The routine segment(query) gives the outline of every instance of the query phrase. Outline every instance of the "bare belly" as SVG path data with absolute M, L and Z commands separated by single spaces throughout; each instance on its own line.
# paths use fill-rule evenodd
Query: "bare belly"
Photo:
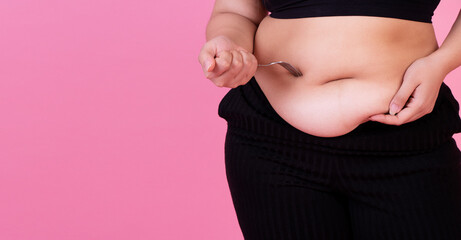
M 412 62 L 435 51 L 438 47 L 432 24 L 398 19 L 360 16 L 348 16 L 290 19 L 276 19 L 268 16 L 260 23 L 255 36 L 254 53 L 260 64 L 268 63 L 274 61 L 287 61 L 303 72 L 303 77 L 294 77 L 280 66 L 259 67 L 255 74 L 255 78 L 275 111 L 286 121 L 294 127 L 309 134 L 322 137 L 332 137 L 346 134 L 362 123 L 368 121 L 368 117 L 375 114 L 388 112 L 390 102 L 401 85 L 405 71 Z

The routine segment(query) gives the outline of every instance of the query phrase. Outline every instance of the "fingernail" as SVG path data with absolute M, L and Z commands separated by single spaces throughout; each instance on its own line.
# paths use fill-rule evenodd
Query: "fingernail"
M 211 63 L 207 61 L 205 64 L 206 67 L 205 67 L 209 73 L 210 70 L 211 64 Z
M 389 112 L 390 115 L 395 115 L 398 110 L 398 108 L 399 108 L 397 104 L 393 103 L 392 102 Z

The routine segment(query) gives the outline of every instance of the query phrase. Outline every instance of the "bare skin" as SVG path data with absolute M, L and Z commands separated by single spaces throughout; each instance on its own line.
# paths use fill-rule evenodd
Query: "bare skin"
M 322 137 L 333 137 L 348 133 L 364 122 L 371 120 L 388 124 L 399 125 L 415 120 L 432 111 L 440 87 L 446 75 L 461 64 L 461 13 L 458 17 L 442 46 L 438 46 L 432 24 L 401 19 L 366 16 L 341 16 L 287 19 L 276 19 L 269 16 L 259 0 L 216 0 L 214 8 L 207 27 L 207 41 L 202 48 L 198 58 L 206 77 L 219 87 L 228 87 L 233 88 L 245 84 L 254 76 L 269 101 L 278 114 L 291 125 L 306 133 Z M 300 77 L 291 76 L 286 70 L 279 66 L 263 67 L 257 68 L 258 63 L 266 63 L 280 60 L 289 62 L 302 71 L 304 75 Z
M 260 24 L 255 35 L 254 54 L 260 63 L 282 60 L 289 62 L 300 69 L 304 75 L 296 78 L 279 66 L 259 68 L 255 74 L 255 78 L 271 104 L 278 114 L 289 123 L 300 130 L 316 136 L 331 137 L 346 134 L 373 115 L 389 111 L 389 104 L 401 84 L 405 71 L 412 62 L 435 51 L 438 47 L 432 24 L 398 19 L 357 16 L 326 17 L 293 19 L 277 19 L 267 16 Z

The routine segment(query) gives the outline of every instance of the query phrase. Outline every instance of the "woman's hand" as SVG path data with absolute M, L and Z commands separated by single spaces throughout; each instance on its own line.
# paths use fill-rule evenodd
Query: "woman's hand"
M 205 43 L 200 52 L 198 59 L 204 72 L 206 78 L 210 79 L 216 86 L 234 88 L 240 85 L 244 85 L 249 81 L 256 71 L 257 67 L 257 61 L 254 55 L 242 47 L 238 46 L 230 39 L 224 36 L 218 36 Z
M 432 112 L 434 106 L 442 83 L 447 74 L 441 70 L 433 59 L 428 56 L 416 60 L 408 67 L 404 75 L 402 85 L 390 103 L 390 109 L 389 114 L 377 114 L 370 117 L 369 120 L 392 125 L 399 125 L 413 121 L 431 112 Z

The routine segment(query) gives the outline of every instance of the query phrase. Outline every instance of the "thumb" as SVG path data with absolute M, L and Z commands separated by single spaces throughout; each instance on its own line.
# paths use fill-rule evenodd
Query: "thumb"
M 390 115 L 394 115 L 398 113 L 404 106 L 415 89 L 414 85 L 404 81 L 399 89 L 393 98 L 390 103 L 389 112 Z
M 210 44 L 206 44 L 201 50 L 201 51 L 199 55 L 199 61 L 202 65 L 203 71 L 206 72 L 210 72 L 214 69 L 216 64 L 215 62 L 216 48 Z
M 216 63 L 214 56 L 213 58 L 206 59 L 205 62 L 205 67 L 206 71 L 210 72 L 213 71 L 214 67 L 215 69 Z
M 212 72 L 216 65 L 215 56 L 214 58 L 214 53 L 210 52 L 208 52 L 203 58 L 203 71 L 206 72 Z

